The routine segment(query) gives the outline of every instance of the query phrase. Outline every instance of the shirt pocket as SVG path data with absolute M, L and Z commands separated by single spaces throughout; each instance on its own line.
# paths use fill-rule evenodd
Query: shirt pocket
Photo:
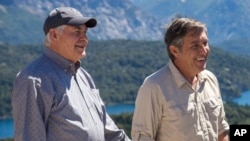
M 204 103 L 205 108 L 207 113 L 211 120 L 212 119 L 217 119 L 219 117 L 222 106 L 220 100 L 221 99 L 216 98 L 215 96 L 214 98 L 210 98 L 205 100 Z

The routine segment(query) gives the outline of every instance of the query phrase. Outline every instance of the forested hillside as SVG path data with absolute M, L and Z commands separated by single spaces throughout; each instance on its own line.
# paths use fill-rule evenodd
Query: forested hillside
M 106 104 L 125 103 L 134 103 L 138 88 L 146 76 L 155 71 L 167 63 L 168 59 L 164 43 L 159 41 L 141 41 L 119 40 L 111 40 L 107 41 L 90 41 L 87 51 L 87 57 L 82 60 L 82 65 L 93 77 L 99 90 L 100 88 L 101 96 Z M 211 47 L 211 53 L 208 65 L 208 69 L 214 72 L 217 76 L 220 83 L 223 99 L 227 101 L 234 97 L 238 96 L 242 92 L 250 89 L 250 82 L 249 84 L 250 76 L 250 59 L 242 56 L 232 54 L 215 47 Z M 8 45 L 0 45 L 1 52 L 0 53 L 0 117 L 11 116 L 11 109 L 10 102 L 11 90 L 15 76 L 23 67 L 39 55 L 43 50 L 43 45 L 20 45 L 16 46 Z

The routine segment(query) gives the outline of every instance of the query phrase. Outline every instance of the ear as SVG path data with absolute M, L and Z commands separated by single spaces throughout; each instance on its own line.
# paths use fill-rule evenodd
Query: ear
M 171 53 L 174 57 L 178 57 L 179 51 L 179 49 L 173 45 L 170 45 L 169 48 Z
M 55 29 L 50 29 L 48 33 L 49 35 L 50 33 L 50 39 L 53 41 L 58 39 L 58 35 Z

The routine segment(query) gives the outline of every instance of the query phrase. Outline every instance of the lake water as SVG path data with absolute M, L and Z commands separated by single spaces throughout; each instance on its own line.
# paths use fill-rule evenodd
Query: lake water
M 250 105 L 250 91 L 245 91 L 247 92 L 243 92 L 241 96 L 242 97 L 237 98 L 233 100 L 234 102 L 240 105 Z
M 13 137 L 13 131 L 14 133 L 13 124 L 13 119 L 0 119 L 0 139 L 11 138 Z M 129 112 L 133 112 L 134 110 L 134 104 L 121 104 L 117 105 L 107 106 L 106 109 L 109 114 L 119 114 Z
M 4 120 L 0 120 L 0 139 L 8 138 L 12 138 L 13 134 L 13 119 L 2 119 Z M 108 106 L 106 107 L 109 114 L 119 114 L 127 112 L 133 112 L 134 110 L 134 105 L 132 104 L 118 104 L 120 105 L 116 105 Z M 242 96 L 238 98 L 237 98 L 233 101 L 237 103 L 240 105 L 250 105 L 250 91 L 245 91 L 247 92 L 242 93 Z
M 12 137 L 13 135 L 13 119 L 0 119 L 0 139 L 9 138 L 7 137 Z

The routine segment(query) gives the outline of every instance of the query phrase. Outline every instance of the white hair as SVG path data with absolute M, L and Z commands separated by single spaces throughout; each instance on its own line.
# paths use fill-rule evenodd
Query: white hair
M 50 34 L 46 34 L 44 41 L 44 43 L 46 47 L 50 47 L 52 41 L 51 40 Z M 55 29 L 58 33 L 62 33 L 65 27 L 65 25 L 62 25 L 55 28 Z

